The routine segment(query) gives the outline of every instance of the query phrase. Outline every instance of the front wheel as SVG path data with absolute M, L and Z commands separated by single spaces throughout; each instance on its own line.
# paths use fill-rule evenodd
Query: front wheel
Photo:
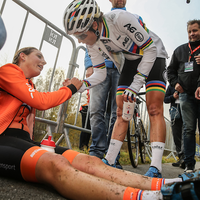
M 135 130 L 135 125 L 134 125 L 135 123 L 133 119 L 129 122 L 128 132 L 127 130 L 127 135 L 128 147 L 130 160 L 133 167 L 136 168 L 138 164 L 139 158 L 139 136 L 137 132 Z

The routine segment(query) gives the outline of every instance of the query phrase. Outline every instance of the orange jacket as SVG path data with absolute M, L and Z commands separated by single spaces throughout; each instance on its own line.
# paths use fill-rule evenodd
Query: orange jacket
M 61 87 L 58 91 L 50 92 L 40 92 L 34 89 L 32 82 L 27 79 L 26 78 L 23 72 L 17 65 L 11 64 L 6 64 L 0 68 L 0 88 L 5 91 L 0 91 L 0 134 L 5 131 L 8 126 L 9 126 L 13 119 L 16 115 L 22 103 L 25 103 L 33 108 L 40 110 L 45 110 L 57 106 L 61 104 L 70 98 L 75 91 L 74 90 L 75 86 L 71 85 L 67 87 Z

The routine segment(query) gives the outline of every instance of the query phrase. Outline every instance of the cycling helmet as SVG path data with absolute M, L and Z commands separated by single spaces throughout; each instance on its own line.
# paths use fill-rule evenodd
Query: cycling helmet
M 73 2 L 69 4 L 67 8 L 65 9 L 64 16 L 63 20 L 65 29 L 67 34 L 73 34 L 76 32 L 85 32 L 89 30 L 89 29 L 92 25 L 95 19 L 100 17 L 100 9 L 97 4 L 95 0 L 74 0 Z

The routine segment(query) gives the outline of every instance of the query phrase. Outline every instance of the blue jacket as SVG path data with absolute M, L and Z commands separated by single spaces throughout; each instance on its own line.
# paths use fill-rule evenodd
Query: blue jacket
M 176 106 L 178 105 L 174 102 L 177 100 L 173 97 L 174 91 L 175 93 L 175 88 L 170 85 L 169 85 L 167 89 L 165 94 L 164 103 L 171 103 L 170 107 L 173 106 L 177 107 Z

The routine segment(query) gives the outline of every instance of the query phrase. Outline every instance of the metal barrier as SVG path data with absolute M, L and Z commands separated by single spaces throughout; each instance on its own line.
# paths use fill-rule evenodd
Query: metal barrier
M 18 0 L 12 0 L 14 2 L 19 6 L 24 9 L 26 13 L 24 21 L 19 38 L 17 42 L 16 50 L 19 48 L 22 40 L 29 16 L 32 15 L 38 19 L 45 24 L 45 26 L 40 45 L 39 49 L 41 50 L 44 42 L 45 41 L 57 48 L 57 53 L 52 72 L 49 86 L 47 91 L 50 91 L 54 75 L 59 54 L 60 54 L 60 47 L 64 38 L 68 39 L 72 45 L 72 52 L 69 63 L 69 67 L 67 73 L 67 78 L 72 78 L 74 75 L 75 69 L 79 67 L 77 63 L 77 60 L 80 49 L 85 51 L 85 47 L 81 46 L 76 47 L 76 44 L 72 37 L 71 37 L 64 32 L 53 24 L 40 15 L 25 4 Z M 75 121 L 74 120 L 74 125 L 69 124 L 65 123 L 66 116 L 66 112 L 68 107 L 68 102 L 63 103 L 60 107 L 58 113 L 56 122 L 51 120 L 45 119 L 45 113 L 43 113 L 42 117 L 36 117 L 36 122 L 39 122 L 47 124 L 47 133 L 45 136 L 46 138 L 47 134 L 52 135 L 53 132 L 62 133 L 61 137 L 55 142 L 58 146 L 62 140 L 65 139 L 67 146 L 71 149 L 71 144 L 69 138 L 69 129 L 73 129 L 86 132 L 91 133 L 91 131 L 87 129 L 79 127 L 76 125 L 82 94 L 80 94 L 78 98 Z M 146 107 L 145 99 L 141 98 L 143 102 L 140 107 L 141 109 L 141 118 L 143 122 L 149 138 L 150 132 L 150 124 Z M 170 155 L 174 156 L 173 151 L 174 153 L 174 147 L 172 135 L 170 126 L 167 126 L 167 136 L 165 148 L 172 152 Z M 0 11 L 3 15 L 6 3 L 10 0 L 4 0 L 2 4 Z M 166 123 L 169 124 L 169 120 L 166 119 Z M 83 73 L 83 78 L 85 75 Z
M 14 2 L 17 4 L 26 11 L 26 13 L 24 21 L 19 38 L 17 42 L 16 50 L 18 50 L 20 46 L 25 30 L 29 16 L 32 15 L 41 21 L 45 24 L 45 26 L 39 49 L 41 50 L 44 42 L 45 41 L 57 48 L 57 53 L 53 69 L 51 76 L 50 85 L 49 83 L 48 91 L 50 91 L 58 58 L 63 37 L 67 38 L 71 43 L 72 45 L 72 52 L 71 57 L 69 62 L 69 66 L 66 79 L 67 78 L 73 78 L 75 69 L 79 67 L 77 63 L 77 59 L 80 48 L 81 49 L 85 50 L 85 47 L 82 46 L 76 47 L 76 44 L 72 37 L 71 37 L 64 32 L 46 19 L 19 0 L 12 0 Z M 44 137 L 48 135 L 52 135 L 52 133 L 55 132 L 55 128 L 59 132 L 64 133 L 59 140 L 55 143 L 59 145 L 63 138 L 65 138 L 66 143 L 69 148 L 71 148 L 71 144 L 68 137 L 69 129 L 72 128 L 81 131 L 90 132 L 92 131 L 82 128 L 64 123 L 65 117 L 65 113 L 67 109 L 67 106 L 68 102 L 64 102 L 60 107 L 59 112 L 57 118 L 57 122 L 45 119 L 45 115 L 43 112 L 42 118 L 36 117 L 36 122 L 41 122 L 47 124 L 47 133 Z M 6 6 L 6 3 L 11 0 L 4 0 L 2 4 L 0 12 L 3 17 L 4 10 Z M 80 105 L 80 100 L 82 95 L 80 93 L 79 97 L 77 109 L 77 113 L 78 113 L 78 109 Z M 76 119 L 78 115 L 79 114 L 76 114 Z M 61 126 L 60 130 L 59 126 Z

